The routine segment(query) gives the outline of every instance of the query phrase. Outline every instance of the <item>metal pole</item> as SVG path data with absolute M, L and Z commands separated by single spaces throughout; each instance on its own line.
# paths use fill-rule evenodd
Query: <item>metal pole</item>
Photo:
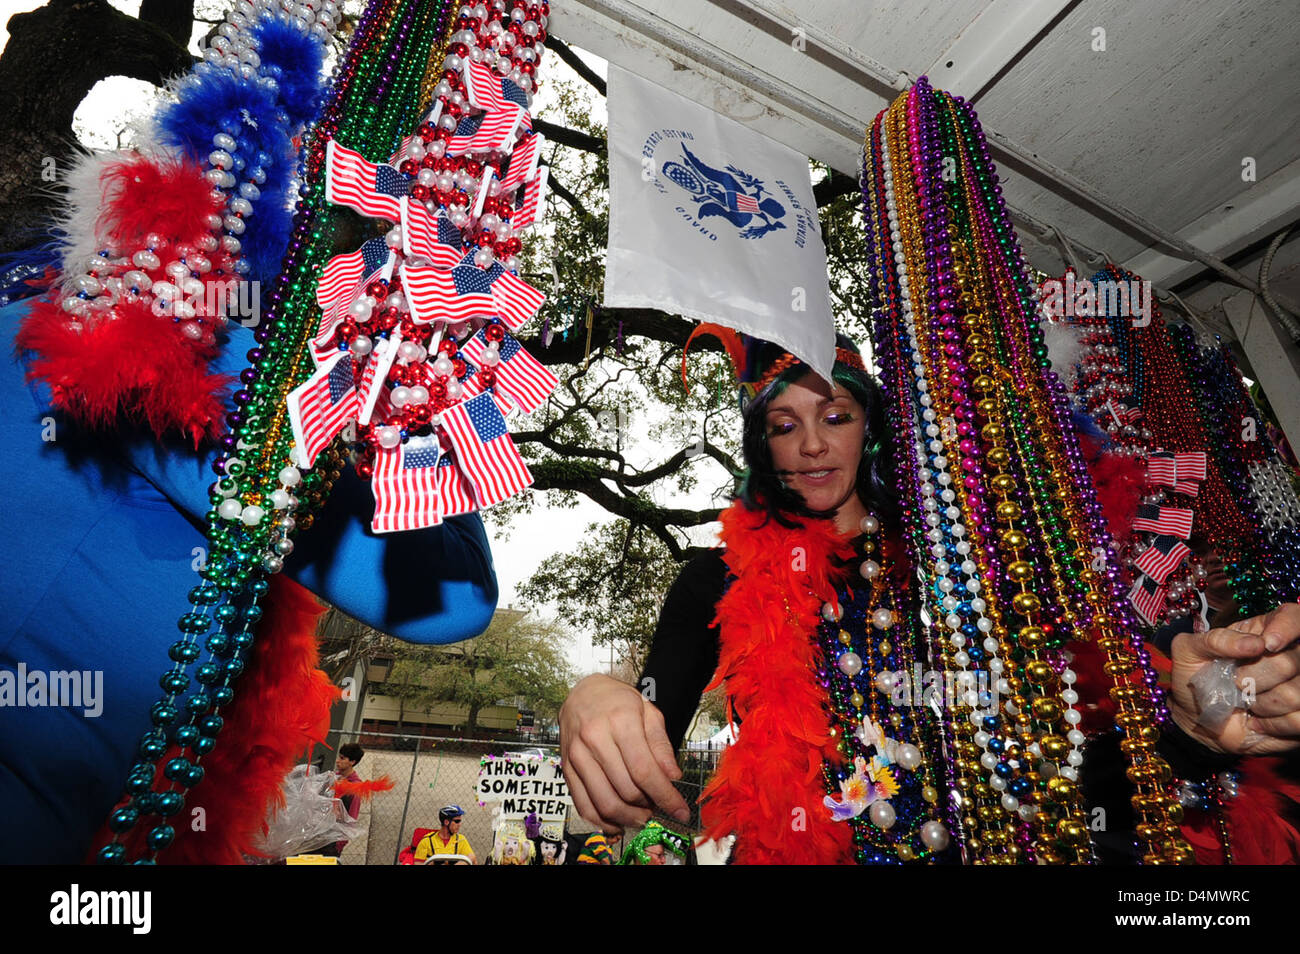
M 395 852 L 392 864 L 397 865 L 403 845 L 405 828 L 409 808 L 420 747 L 424 739 L 420 738 L 414 750 L 408 786 L 399 828 Z

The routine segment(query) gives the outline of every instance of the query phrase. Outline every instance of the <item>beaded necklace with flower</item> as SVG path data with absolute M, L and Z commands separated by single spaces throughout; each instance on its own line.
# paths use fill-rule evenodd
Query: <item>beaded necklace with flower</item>
M 824 759 L 823 775 L 830 793 L 823 801 L 835 821 L 847 821 L 853 832 L 854 858 L 860 864 L 893 864 L 917 861 L 955 860 L 945 852 L 951 842 L 947 825 L 939 820 L 940 740 L 926 706 L 935 687 L 923 677 L 915 649 L 917 616 L 905 604 L 906 587 L 898 585 L 896 545 L 879 542 L 880 521 L 872 514 L 861 521 L 863 558 L 858 571 L 864 582 L 843 586 L 824 607 L 818 630 L 823 657 L 816 676 L 829 693 L 829 712 L 841 759 Z
M 744 720 L 736 742 L 728 749 L 702 797 L 702 818 L 711 838 L 737 834 L 734 861 L 744 864 L 896 863 L 945 859 L 949 828 L 938 794 L 942 763 L 932 721 L 911 694 L 900 693 L 901 675 L 914 665 L 913 635 L 905 622 L 917 617 L 894 603 L 889 594 L 904 591 L 888 544 L 879 561 L 864 544 L 859 583 L 846 586 L 844 570 L 858 554 L 829 521 L 811 520 L 789 529 L 738 502 L 721 515 L 725 556 L 733 580 L 718 606 L 720 657 L 714 685 L 726 684 L 730 705 Z M 871 517 L 866 523 L 877 532 L 880 525 Z

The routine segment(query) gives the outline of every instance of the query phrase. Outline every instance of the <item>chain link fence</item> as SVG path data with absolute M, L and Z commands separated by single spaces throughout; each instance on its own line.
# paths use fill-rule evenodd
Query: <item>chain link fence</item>
M 327 738 L 328 748 L 318 745 L 311 757 L 322 769 L 332 769 L 339 745 L 357 741 L 366 752 L 356 770 L 364 780 L 388 776 L 395 785 L 392 790 L 375 794 L 361 803 L 358 835 L 347 844 L 340 858 L 343 864 L 395 865 L 401 850 L 411 845 L 416 829 L 437 829 L 439 809 L 454 803 L 466 811 L 460 833 L 467 838 L 481 864 L 490 856 L 493 842 L 491 807 L 479 807 L 476 792 L 481 758 L 486 755 L 499 757 L 515 751 L 559 757 L 559 746 L 515 739 L 486 740 L 366 731 L 348 732 L 333 730 Z M 700 833 L 698 797 L 715 770 L 721 749 L 680 751 L 678 757 L 684 776 L 676 785 L 693 812 L 688 825 L 665 817 L 658 818 L 667 828 L 694 837 Z M 571 835 L 595 832 L 596 826 L 579 817 L 571 807 L 566 828 Z M 637 829 L 629 829 L 625 837 L 635 836 Z

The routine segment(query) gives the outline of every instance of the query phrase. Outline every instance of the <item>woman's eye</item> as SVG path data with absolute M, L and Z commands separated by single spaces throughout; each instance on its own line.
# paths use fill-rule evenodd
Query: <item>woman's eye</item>
M 826 419 L 828 423 L 835 425 L 839 425 L 851 423 L 854 419 L 852 413 L 839 413 L 828 415 Z
M 790 432 L 793 428 L 793 424 L 789 422 L 782 422 L 769 425 L 769 435 L 774 436 L 785 434 Z

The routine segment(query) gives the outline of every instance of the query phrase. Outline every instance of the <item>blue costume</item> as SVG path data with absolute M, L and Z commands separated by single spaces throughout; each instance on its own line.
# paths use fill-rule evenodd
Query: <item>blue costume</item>
M 161 696 L 157 678 L 168 666 L 167 647 L 179 637 L 175 621 L 188 610 L 187 592 L 198 583 L 214 451 L 197 452 L 180 442 L 163 446 L 145 437 L 90 437 L 50 411 L 47 388 L 26 383 L 20 361 L 0 360 L 0 436 L 3 440 L 0 479 L 11 527 L 0 543 L 0 679 L 15 685 L 17 672 L 102 671 L 102 698 L 80 707 L 19 707 L 19 698 L 0 695 L 0 804 L 11 824 L 0 844 L 0 863 L 78 863 L 85 859 L 95 833 L 119 797 L 152 704 Z M 284 571 L 328 602 L 384 632 L 418 643 L 453 643 L 485 630 L 499 595 L 486 534 L 477 514 L 451 518 L 437 528 L 379 537 L 367 529 L 373 504 L 368 487 L 348 470 L 310 530 L 301 532 Z M 236 376 L 253 341 L 248 329 L 235 327 L 215 370 Z M 0 328 L 9 351 L 26 306 L 22 303 L 0 309 Z

